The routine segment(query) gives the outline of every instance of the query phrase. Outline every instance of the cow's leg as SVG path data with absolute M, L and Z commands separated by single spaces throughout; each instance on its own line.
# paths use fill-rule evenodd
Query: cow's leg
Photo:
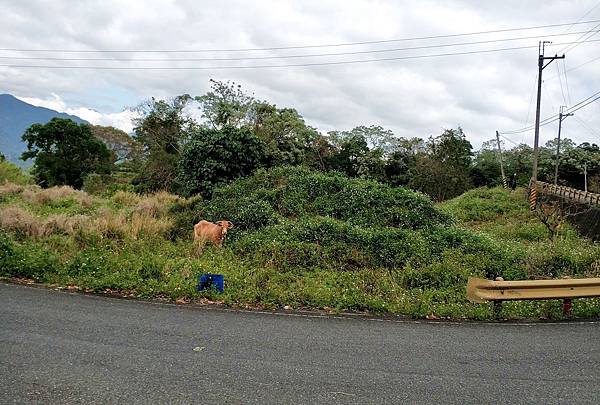
M 196 254 L 197 256 L 201 256 L 203 254 L 206 243 L 206 239 L 202 238 L 197 238 L 196 241 Z

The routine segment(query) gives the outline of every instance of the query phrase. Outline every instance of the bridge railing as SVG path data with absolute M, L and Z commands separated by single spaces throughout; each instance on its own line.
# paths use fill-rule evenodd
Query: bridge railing
M 572 188 L 552 184 L 538 181 L 536 183 L 539 193 L 551 195 L 568 199 L 580 203 L 595 205 L 600 206 L 600 194 L 592 193 Z

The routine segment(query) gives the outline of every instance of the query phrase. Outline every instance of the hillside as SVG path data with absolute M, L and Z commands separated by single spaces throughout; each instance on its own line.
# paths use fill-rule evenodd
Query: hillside
M 227 305 L 266 308 L 313 308 L 330 310 L 384 312 L 414 316 L 489 319 L 493 317 L 490 305 L 473 305 L 466 300 L 465 287 L 468 276 L 524 279 L 532 277 L 597 276 L 600 271 L 600 246 L 578 236 L 571 228 L 566 227 L 555 241 L 548 238 L 544 229 L 527 209 L 523 193 L 511 193 L 499 188 L 474 190 L 446 203 L 435 205 L 423 194 L 337 174 L 325 174 L 298 168 L 279 168 L 257 173 L 216 190 L 211 200 L 185 199 L 163 192 L 143 196 L 123 190 L 95 196 L 66 187 L 43 189 L 33 185 L 0 182 L 0 276 L 17 277 L 84 290 L 190 302 L 218 301 Z M 222 249 L 208 247 L 199 252 L 192 240 L 193 224 L 200 219 L 233 221 L 234 225 Z M 560 301 L 505 303 L 502 314 L 507 318 L 561 317 Z M 226 281 L 225 293 L 197 293 L 195 287 L 198 273 L 223 273 Z M 578 300 L 574 306 L 574 316 L 599 316 L 600 299 Z M 20 178 L 8 170 L 14 181 Z
M 19 159 L 21 154 L 26 148 L 25 143 L 21 141 L 21 136 L 28 127 L 36 123 L 44 124 L 56 117 L 61 118 L 70 119 L 78 123 L 88 123 L 78 117 L 63 113 L 58 112 L 47 108 L 34 106 L 24 102 L 9 94 L 0 94 L 0 153 L 4 154 L 8 160 L 17 164 L 23 166 L 24 162 Z

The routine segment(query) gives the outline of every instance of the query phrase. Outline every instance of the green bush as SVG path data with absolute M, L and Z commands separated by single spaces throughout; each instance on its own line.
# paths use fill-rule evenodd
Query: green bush
M 215 217 L 224 218 L 249 211 L 237 219 L 237 224 L 242 229 L 255 229 L 272 224 L 280 217 L 295 219 L 306 216 L 320 216 L 329 217 L 367 227 L 394 227 L 412 229 L 420 229 L 449 224 L 450 217 L 436 209 L 429 198 L 422 194 L 405 189 L 392 187 L 368 180 L 351 179 L 339 174 L 325 174 L 298 167 L 283 167 L 267 171 L 261 170 L 251 177 L 235 181 L 233 184 L 217 189 L 206 210 Z
M 0 163 L 0 185 L 4 183 L 12 183 L 22 185 L 32 184 L 33 180 L 29 175 L 25 174 L 21 168 L 10 162 L 3 159 Z
M 60 271 L 60 263 L 52 252 L 41 246 L 37 246 L 19 245 L 14 242 L 5 236 L 0 236 L 0 275 L 4 276 L 29 278 L 38 281 L 45 281 L 49 275 Z
M 430 246 L 422 232 L 413 230 L 388 227 L 380 227 L 366 228 L 331 218 L 321 217 L 307 217 L 294 221 L 290 221 L 269 227 L 242 237 L 235 243 L 234 248 L 238 255 L 251 258 L 261 265 L 273 267 L 281 271 L 300 269 L 307 271 L 322 269 L 341 271 L 359 270 L 367 268 L 399 268 L 409 263 L 417 264 L 431 261 L 431 251 Z
M 168 210 L 168 216 L 174 220 L 168 236 L 170 240 L 183 239 L 190 239 L 193 234 L 193 226 L 205 217 L 205 209 L 202 198 L 199 195 L 173 204 Z
M 523 209 L 527 209 L 527 203 L 520 191 L 512 192 L 499 187 L 493 188 L 480 188 L 468 191 L 461 195 L 453 199 L 440 204 L 440 208 L 444 211 L 452 215 L 462 222 L 477 221 L 486 221 L 493 220 L 501 216 L 509 216 L 521 213 Z

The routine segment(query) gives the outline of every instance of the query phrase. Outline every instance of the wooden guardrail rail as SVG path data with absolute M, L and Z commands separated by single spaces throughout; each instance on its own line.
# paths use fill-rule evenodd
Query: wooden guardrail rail
M 513 300 L 530 300 L 563 299 L 563 313 L 566 315 L 570 314 L 573 298 L 600 297 L 600 278 L 565 279 L 547 280 L 539 280 L 505 281 L 500 278 L 496 279 L 495 281 L 470 277 L 467 284 L 467 297 L 469 301 L 476 303 L 482 303 L 490 301 L 494 302 L 495 312 L 498 313 L 502 301 Z
M 572 188 L 562 186 L 558 186 L 553 184 L 538 181 L 536 182 L 537 188 L 540 193 L 552 195 L 575 201 L 581 203 L 600 206 L 600 194 L 592 193 Z

